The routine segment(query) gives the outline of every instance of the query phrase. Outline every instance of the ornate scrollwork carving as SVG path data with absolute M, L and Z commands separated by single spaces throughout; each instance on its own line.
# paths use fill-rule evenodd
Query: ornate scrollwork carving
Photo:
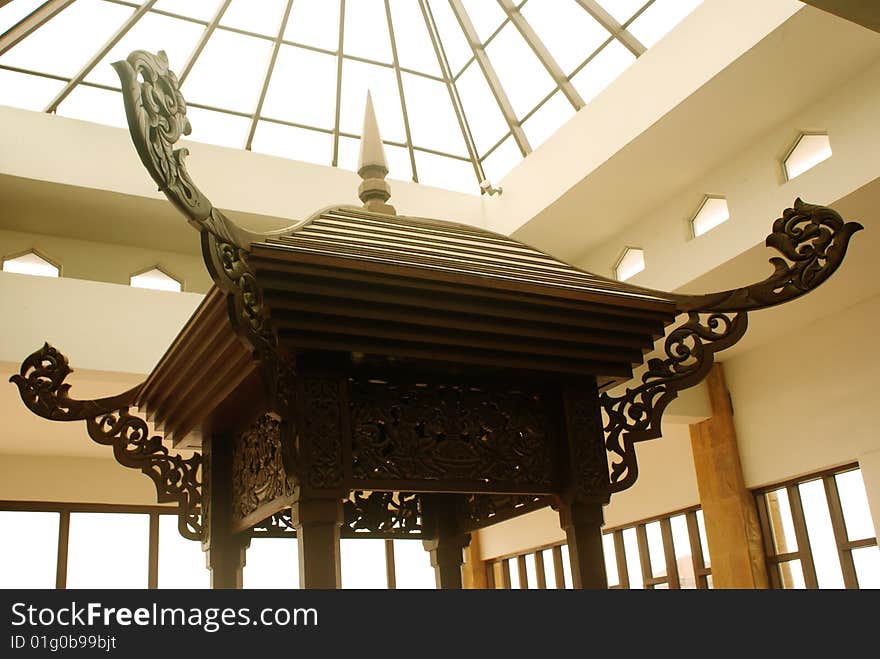
M 308 411 L 304 418 L 302 435 L 307 452 L 306 474 L 304 479 L 312 487 L 318 489 L 334 489 L 342 486 L 344 480 L 343 465 L 342 428 L 340 416 L 341 394 L 341 382 L 335 379 L 306 378 L 303 383 L 304 406 Z
M 603 426 L 597 388 L 594 380 L 591 384 L 565 388 L 565 398 L 569 449 L 571 486 L 568 495 L 579 501 L 598 501 L 606 504 L 610 496 L 610 482 L 608 472 L 607 456 L 603 440 Z
M 350 499 L 345 502 L 345 524 L 352 537 L 366 537 L 370 536 L 419 537 L 422 532 L 422 523 L 421 500 L 417 494 L 396 492 L 372 492 L 354 491 Z
M 736 343 L 744 334 L 747 328 L 747 314 L 743 312 L 732 315 L 717 313 L 708 314 L 704 321 L 697 312 L 689 312 L 687 321 L 673 330 L 666 338 L 664 344 L 665 358 L 653 358 L 648 361 L 647 371 L 643 373 L 640 385 L 626 390 L 622 396 L 612 396 L 605 392 L 600 396 L 600 405 L 608 417 L 604 427 L 606 435 L 606 448 L 616 460 L 611 463 L 611 492 L 621 491 L 631 486 L 637 478 L 638 468 L 634 446 L 637 442 L 659 438 L 661 434 L 660 424 L 663 412 L 669 403 L 677 397 L 679 391 L 696 385 L 707 375 L 714 361 L 714 354 Z
M 739 288 L 705 295 L 666 295 L 677 302 L 678 308 L 683 311 L 720 312 L 730 313 L 764 308 L 792 300 L 816 288 L 830 277 L 842 263 L 852 235 L 864 227 L 856 222 L 845 222 L 837 212 L 830 208 L 806 203 L 799 198 L 774 223 L 765 244 L 777 250 L 784 258 L 774 257 L 769 260 L 775 272 L 762 282 Z
M 557 484 L 554 469 L 556 448 L 554 432 L 548 407 L 542 394 L 515 390 L 491 392 L 472 387 L 437 385 L 376 383 L 371 381 L 352 380 L 349 391 L 352 423 L 353 476 L 355 480 L 466 480 L 489 484 L 516 484 L 549 491 Z
M 197 540 L 203 536 L 200 511 L 201 491 L 200 473 L 202 462 L 200 454 L 196 453 L 187 458 L 169 452 L 159 435 L 151 435 L 147 422 L 128 411 L 141 387 L 136 387 L 118 396 L 94 400 L 75 400 L 68 396 L 70 385 L 63 382 L 72 371 L 65 356 L 47 343 L 24 360 L 19 373 L 9 378 L 17 387 L 24 403 L 32 412 L 47 419 L 59 421 L 85 420 L 89 436 L 99 444 L 112 446 L 115 459 L 124 466 L 139 469 L 155 483 L 158 503 L 177 502 L 179 506 L 179 531 L 186 538 Z
M 294 485 L 288 477 L 283 464 L 280 427 L 281 422 L 271 415 L 267 414 L 261 417 L 247 430 L 234 438 L 232 446 L 232 506 L 233 516 L 237 519 L 243 519 L 263 505 L 278 499 L 293 496 Z

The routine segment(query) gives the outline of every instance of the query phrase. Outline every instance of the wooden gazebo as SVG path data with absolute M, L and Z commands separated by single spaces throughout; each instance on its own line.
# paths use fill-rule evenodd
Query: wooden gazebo
M 845 223 L 833 210 L 796 201 L 775 223 L 766 243 L 779 251 L 772 276 L 757 284 L 700 297 L 651 291 L 584 272 L 506 236 L 452 222 L 397 215 L 392 206 L 382 145 L 369 101 L 361 145 L 361 206 L 326 209 L 286 230 L 264 235 L 244 231 L 211 204 L 183 168 L 186 151 L 173 146 L 189 129 L 184 100 L 164 55 L 137 51 L 115 66 L 120 76 L 131 135 L 140 158 L 159 187 L 200 233 L 203 257 L 215 284 L 144 383 L 113 398 L 85 401 L 68 398 L 67 359 L 48 344 L 27 358 L 14 380 L 27 407 L 52 420 L 85 420 L 92 440 L 111 446 L 120 464 L 140 469 L 155 481 L 159 502 L 178 501 L 181 534 L 204 543 L 214 587 L 239 587 L 246 548 L 253 534 L 295 533 L 299 544 L 301 586 L 328 589 L 340 586 L 339 537 L 421 537 L 435 567 L 439 588 L 461 588 L 462 549 L 475 529 L 551 504 L 558 511 L 568 542 L 575 587 L 606 588 L 601 535 L 603 505 L 638 478 L 635 443 L 660 436 L 661 413 L 680 390 L 697 384 L 710 370 L 715 354 L 744 336 L 748 311 L 792 300 L 820 285 L 840 264 L 857 223 Z M 662 348 L 622 396 L 606 392 L 629 379 L 665 334 Z M 200 451 L 185 459 L 174 451 L 181 447 Z

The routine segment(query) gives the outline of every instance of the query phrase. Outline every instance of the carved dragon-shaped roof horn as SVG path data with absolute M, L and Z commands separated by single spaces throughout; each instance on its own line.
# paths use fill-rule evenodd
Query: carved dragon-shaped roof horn
M 286 332 L 287 347 L 355 353 L 371 353 L 484 366 L 492 350 L 492 367 L 559 377 L 586 376 L 598 378 L 606 447 L 612 461 L 605 487 L 607 494 L 631 487 L 638 474 L 635 443 L 659 437 L 662 412 L 681 390 L 696 385 L 709 373 L 716 353 L 736 343 L 747 330 L 747 312 L 790 301 L 820 286 L 842 263 L 851 236 L 863 226 L 843 220 L 833 209 L 797 201 L 774 222 L 766 244 L 781 253 L 770 260 L 774 270 L 768 278 L 749 286 L 705 295 L 684 295 L 646 289 L 585 272 L 507 236 L 453 222 L 398 216 L 389 202 L 388 170 L 371 100 L 367 101 L 359 170 L 362 207 L 334 206 L 280 231 L 259 234 L 241 228 L 215 207 L 194 183 L 185 167 L 186 149 L 175 146 L 190 130 L 185 101 L 164 53 L 135 52 L 113 65 L 120 78 L 130 133 L 141 160 L 158 187 L 200 233 L 204 260 L 216 286 L 202 304 L 216 311 L 223 296 L 233 330 L 253 354 L 227 361 L 231 364 L 258 364 L 266 388 L 282 387 L 289 376 L 279 358 L 279 326 Z M 165 357 L 144 385 L 111 399 L 78 402 L 67 398 L 67 360 L 48 344 L 24 361 L 20 374 L 13 377 L 27 406 L 37 415 L 56 420 L 87 419 L 93 440 L 112 445 L 120 463 L 140 468 L 155 480 L 161 500 L 180 500 L 182 533 L 195 538 L 202 533 L 196 509 L 201 490 L 197 479 L 198 453 L 189 463 L 167 453 L 160 437 L 150 437 L 146 423 L 127 411 L 130 404 L 165 417 L 166 432 L 186 436 L 196 421 L 174 425 L 175 412 L 167 407 L 186 397 L 167 392 L 160 403 L 152 400 L 156 381 L 163 383 Z M 276 318 L 265 299 L 267 292 L 293 309 L 305 302 L 288 297 L 297 272 L 321 277 L 328 300 L 310 291 L 301 313 Z M 643 364 L 644 354 L 666 333 L 658 356 L 649 360 L 638 381 L 617 397 L 607 391 L 632 379 L 632 366 Z M 302 317 L 320 313 L 335 319 L 349 334 L 328 325 L 308 327 Z M 281 415 L 290 401 L 281 393 L 273 397 Z M 667 326 L 682 315 L 684 320 L 667 332 Z M 334 304 L 343 298 L 351 304 L 342 309 Z M 431 332 L 435 320 L 445 331 Z M 388 338 L 404 336 L 396 345 Z M 381 353 L 391 344 L 396 352 Z

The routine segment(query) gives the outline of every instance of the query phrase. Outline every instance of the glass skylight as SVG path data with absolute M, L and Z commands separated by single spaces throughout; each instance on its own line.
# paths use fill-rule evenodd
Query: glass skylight
M 13 0 L 0 6 L 0 103 L 116 126 L 125 126 L 117 78 L 109 65 L 136 49 L 165 52 L 181 83 L 193 129 L 190 140 L 251 150 L 285 158 L 353 169 L 367 90 L 371 90 L 393 177 L 474 193 L 483 179 L 496 185 L 506 173 L 619 76 L 632 62 L 700 4 L 700 0 L 349 0 L 127 0 L 76 0 L 44 21 L 35 13 L 46 0 Z
M 729 219 L 730 215 L 727 200 L 722 197 L 706 196 L 701 204 L 699 209 L 691 221 L 693 236 L 697 237 L 702 235 L 713 229 Z

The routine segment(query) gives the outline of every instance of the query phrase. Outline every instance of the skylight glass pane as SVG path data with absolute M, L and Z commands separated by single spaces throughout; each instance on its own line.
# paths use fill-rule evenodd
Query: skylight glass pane
M 534 29 L 551 54 L 566 74 L 570 73 L 593 53 L 610 37 L 610 33 L 588 13 L 573 0 L 530 0 L 523 6 L 522 14 Z
M 635 56 L 618 41 L 614 40 L 594 57 L 591 61 L 572 78 L 572 83 L 581 95 L 585 103 L 588 103 L 607 87 L 635 61 Z
M 402 80 L 412 138 L 414 145 L 441 151 L 455 155 L 466 155 L 467 151 L 446 84 L 403 72 Z
M 281 45 L 262 109 L 262 116 L 269 117 L 322 128 L 333 129 L 335 121 L 336 87 L 337 57 L 297 47 Z
M 680 588 L 685 589 L 696 589 L 696 580 L 691 552 L 689 532 L 687 526 L 687 520 L 685 515 L 678 515 L 671 518 L 670 522 L 673 539 L 673 545 L 679 576 Z
M 389 170 L 388 178 L 404 181 L 412 181 L 412 169 L 408 149 L 385 143 L 384 147 Z M 339 141 L 338 158 L 337 166 L 351 171 L 357 171 L 360 148 L 360 140 L 352 138 L 341 136 Z M 393 190 L 392 192 L 392 204 L 393 202 Z
M 332 134 L 298 128 L 265 121 L 259 121 L 252 143 L 252 151 L 290 159 L 314 163 L 327 166 L 331 164 L 333 139 Z
M 647 49 L 654 45 L 697 7 L 701 4 L 703 0 L 657 0 L 629 25 L 629 30 Z
M 0 70 L 0 105 L 4 105 L 37 111 L 42 111 L 64 86 L 64 82 L 26 74 L 4 70 Z
M 489 38 L 499 27 L 506 18 L 506 14 L 496 2 L 483 0 L 462 0 L 462 4 L 480 39 L 481 43 L 485 43 Z
M 134 275 L 130 277 L 130 283 L 131 287 L 175 292 L 179 292 L 183 289 L 180 282 L 158 269 L 153 269 L 146 272 Z
M 415 159 L 420 183 L 450 190 L 455 190 L 468 193 L 477 194 L 479 189 L 473 166 L 470 162 L 446 157 L 420 151 L 415 151 Z
M 284 35 L 285 40 L 335 51 L 338 47 L 339 37 L 339 15 L 340 7 L 339 0 L 294 0 Z
M 299 589 L 299 570 L 298 547 L 297 538 L 253 538 L 247 550 L 246 559 L 242 577 L 244 588 L 253 589 Z
M 574 115 L 575 111 L 572 105 L 561 91 L 557 91 L 554 95 L 535 112 L 523 125 L 523 129 L 531 146 L 535 149 L 553 134 L 567 121 Z
M 196 108 L 189 106 L 187 110 L 187 115 L 191 122 L 192 132 L 186 139 L 194 141 L 240 149 L 244 147 L 250 126 L 250 119 L 235 115 Z
M 158 588 L 206 589 L 210 587 L 210 573 L 206 565 L 206 554 L 202 550 L 201 543 L 187 539 L 181 536 L 178 530 L 178 516 L 174 514 L 159 514 L 158 578 Z
M 215 30 L 182 87 L 183 94 L 188 102 L 209 105 L 219 108 L 252 113 L 256 108 L 272 46 L 268 40 L 242 35 L 224 30 Z
M 617 567 L 616 552 L 614 542 L 614 538 L 612 533 L 606 533 L 602 535 L 604 560 L 608 586 L 612 586 L 619 585 L 620 579 Z
M 410 0 L 391 0 L 390 4 L 394 31 L 394 37 L 399 63 L 401 67 L 439 76 L 441 72 L 433 46 L 419 4 Z
M 128 126 L 121 93 L 82 85 L 78 85 L 73 90 L 60 104 L 56 111 L 58 115 L 81 120 L 124 128 Z
M 454 73 L 460 71 L 469 60 L 473 57 L 473 53 L 463 32 L 447 0 L 428 0 L 429 11 L 433 17 L 440 40 L 451 70 Z
M 640 554 L 638 546 L 637 536 L 635 528 L 628 528 L 623 531 L 624 546 L 630 589 L 640 589 L 644 588 L 644 584 L 640 562 Z
M 17 0 L 0 7 L 0 35 L 19 22 L 43 4 L 46 0 Z
M 485 49 L 517 116 L 522 117 L 531 110 L 552 90 L 555 84 L 552 78 L 517 29 L 511 24 L 507 24 Z
M 857 577 L 858 585 L 860 589 L 880 589 L 880 549 L 875 546 L 871 547 L 864 547 L 852 550 L 852 555 Z
M 616 20 L 622 24 L 626 23 L 634 14 L 646 4 L 648 0 L 599 0 L 599 4 Z
M 59 268 L 32 252 L 28 253 L 14 258 L 4 259 L 3 264 L 3 271 L 7 272 L 32 275 L 37 276 L 58 277 L 60 273 Z
M 482 161 L 483 168 L 487 178 L 493 185 L 497 185 L 511 169 L 519 163 L 522 159 L 522 155 L 514 139 L 511 136 L 505 139 L 503 143 Z
M 130 588 L 142 589 L 147 587 L 149 536 L 149 516 L 145 514 L 113 513 L 72 513 L 70 517 L 67 586 L 72 589 L 87 588 L 105 588 L 109 589 Z
M 385 559 L 385 541 L 381 539 L 344 539 L 340 541 L 342 587 L 348 589 L 387 589 L 387 579 Z
M 0 64 L 69 77 L 73 77 L 133 12 L 133 8 L 97 0 L 78 0 L 15 46 L 0 58 Z
M 251 0 L 232 0 L 220 22 L 220 26 L 235 28 L 273 37 L 276 37 L 280 29 L 286 0 L 261 0 L 256 4 Z
M 155 53 L 163 49 L 168 57 L 170 68 L 179 73 L 183 68 L 204 30 L 203 26 L 185 20 L 170 18 L 156 13 L 146 13 L 93 69 L 86 78 L 87 81 L 118 87 L 120 82 L 116 72 L 111 68 L 111 63 L 125 59 L 133 50 L 144 50 Z
M 829 137 L 823 134 L 806 134 L 801 136 L 784 163 L 786 177 L 790 180 L 804 173 L 832 156 L 832 152 Z
M 396 578 L 396 589 L 435 589 L 436 585 L 434 568 L 430 565 L 430 555 L 423 547 L 421 541 L 395 539 L 393 543 Z
M 382 62 L 391 63 L 392 59 L 386 12 L 383 0 L 357 0 L 357 2 L 348 2 L 345 6 L 345 21 L 343 53 Z
M 701 205 L 699 210 L 692 220 L 692 225 L 693 235 L 697 237 L 706 233 L 729 219 L 729 209 L 726 199 L 714 197 L 706 197 Z
M 371 92 L 380 132 L 383 139 L 398 142 L 405 142 L 405 133 L 396 76 L 393 69 L 347 59 L 343 63 L 340 117 L 341 131 L 359 135 L 362 130 L 367 91 Z
M 569 550 L 567 544 L 561 546 L 563 574 L 565 583 L 561 584 L 557 583 L 557 588 L 563 589 L 561 588 L 572 589 L 573 587 L 573 581 L 571 571 L 571 566 Z
M 456 86 L 471 133 L 478 153 L 484 153 L 493 146 L 509 131 L 509 127 L 491 90 L 477 62 L 472 62 L 464 71 L 457 81 Z
M 152 9 L 165 11 L 206 21 L 208 21 L 213 18 L 220 6 L 223 0 L 186 0 L 184 3 L 179 0 L 158 0 Z
M 647 524 L 645 528 L 648 547 L 649 560 L 651 568 L 651 573 L 653 577 L 660 577 L 667 576 L 665 554 L 665 550 L 663 544 L 660 522 L 655 521 Z
M 44 589 L 55 589 L 56 578 L 59 519 L 59 512 L 0 511 L 0 526 L 3 530 L 5 541 L 0 544 L 0 588 L 7 589 L 17 588 Z
M 625 281 L 639 273 L 645 269 L 644 250 L 636 248 L 627 248 L 615 267 L 615 276 L 620 281 Z

